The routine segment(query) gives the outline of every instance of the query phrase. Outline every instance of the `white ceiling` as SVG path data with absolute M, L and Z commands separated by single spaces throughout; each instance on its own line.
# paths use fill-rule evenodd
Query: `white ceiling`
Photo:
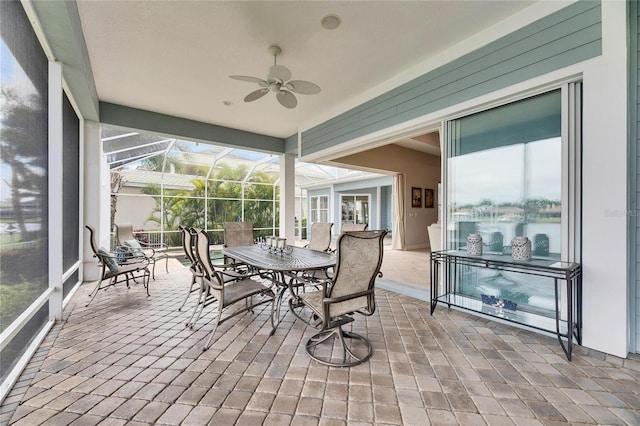
M 531 5 L 528 1 L 259 1 L 101 1 L 77 0 L 99 100 L 273 136 L 286 137 L 343 111 L 368 92 L 401 73 L 480 31 Z M 291 70 L 294 78 L 317 83 L 323 89 L 319 95 L 298 95 L 298 107 L 292 110 L 281 107 L 272 93 L 252 103 L 243 103 L 244 96 L 258 88 L 257 84 L 229 79 L 229 75 L 236 74 L 265 78 L 274 58 L 266 50 L 272 44 L 278 44 L 283 50 L 277 61 Z M 334 30 L 325 30 L 320 26 L 321 17 L 331 13 L 341 16 L 342 25 Z M 232 101 L 229 107 L 223 101 Z

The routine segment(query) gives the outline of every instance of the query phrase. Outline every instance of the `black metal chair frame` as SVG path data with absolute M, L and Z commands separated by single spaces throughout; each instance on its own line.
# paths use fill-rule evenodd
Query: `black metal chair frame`
M 99 279 L 95 288 L 89 295 L 91 297 L 85 306 L 88 306 L 94 299 L 99 291 L 113 286 L 119 282 L 126 282 L 127 289 L 130 287 L 129 283 L 130 279 L 135 280 L 134 273 L 142 272 L 143 284 L 148 297 L 150 295 L 148 286 L 149 284 L 150 272 L 148 267 L 150 263 L 149 259 L 143 255 L 135 255 L 129 251 L 127 247 L 123 247 L 120 253 L 108 252 L 102 252 L 95 239 L 95 230 L 92 226 L 86 225 L 90 235 L 89 236 L 90 245 L 95 257 L 98 259 L 98 266 L 101 270 Z M 118 265 L 118 272 L 114 272 L 107 266 L 110 260 Z M 107 284 L 103 286 L 103 283 L 108 280 Z
M 289 302 L 290 309 L 295 316 L 307 324 L 319 330 L 319 332 L 310 337 L 306 343 L 306 351 L 311 358 L 320 363 L 328 366 L 347 367 L 353 366 L 363 363 L 371 357 L 373 350 L 369 340 L 364 336 L 342 329 L 345 325 L 354 321 L 354 314 L 358 313 L 367 316 L 373 315 L 375 311 L 375 279 L 382 276 L 380 270 L 383 257 L 383 240 L 387 230 L 379 231 L 365 231 L 349 232 L 341 234 L 337 243 L 337 262 L 333 278 L 321 281 L 313 280 L 311 285 L 322 285 L 320 290 L 293 294 Z M 368 281 L 365 289 L 351 293 L 345 291 L 352 283 L 347 279 L 342 279 L 346 274 L 341 275 L 341 264 L 347 254 L 346 243 L 352 238 L 367 239 L 377 239 L 377 246 L 378 252 L 377 263 L 370 271 L 366 271 Z M 332 355 L 324 356 L 316 352 L 318 346 L 325 342 L 332 342 L 337 339 L 342 349 L 342 361 L 335 361 Z M 353 301 L 360 298 L 366 300 L 365 304 L 356 305 L 354 309 L 336 314 L 332 314 L 332 309 L 341 309 L 340 304 L 346 302 Z M 363 342 L 366 350 L 362 351 L 354 348 L 355 341 Z M 333 293 L 344 293 L 340 296 Z
M 253 312 L 253 308 L 266 303 L 271 303 L 271 311 L 270 315 L 272 330 L 277 326 L 274 319 L 275 295 L 272 289 L 253 279 L 251 275 L 241 274 L 231 270 L 226 271 L 218 265 L 214 266 L 211 261 L 209 253 L 209 237 L 205 230 L 196 231 L 192 229 L 196 236 L 195 254 L 198 263 L 198 267 L 201 272 L 199 297 L 196 307 L 201 306 L 196 320 L 191 323 L 191 328 L 196 323 L 205 307 L 213 303 L 217 303 L 217 312 L 214 322 L 214 326 L 206 343 L 203 348 L 204 351 L 210 347 L 218 326 L 222 323 L 238 315 L 249 311 Z M 241 301 L 245 301 L 245 306 L 223 317 L 222 315 L 225 309 Z M 260 300 L 254 301 L 254 296 L 263 296 Z

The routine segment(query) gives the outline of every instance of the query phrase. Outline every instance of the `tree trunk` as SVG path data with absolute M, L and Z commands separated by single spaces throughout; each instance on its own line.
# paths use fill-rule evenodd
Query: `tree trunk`
M 110 230 L 112 229 L 115 222 L 115 217 L 117 209 L 117 203 L 118 197 L 117 192 L 118 194 L 120 187 L 121 189 L 122 178 L 119 172 L 113 171 L 110 175 L 111 197 L 111 211 L 110 226 Z

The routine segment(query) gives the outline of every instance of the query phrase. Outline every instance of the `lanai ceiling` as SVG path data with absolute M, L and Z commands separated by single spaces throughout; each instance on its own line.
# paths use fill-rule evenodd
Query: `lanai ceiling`
M 321 122 L 418 75 L 416 70 L 428 59 L 531 5 L 529 1 L 264 1 L 102 1 L 81 0 L 77 2 L 99 100 L 277 137 L 287 137 Z M 317 83 L 323 89 L 318 95 L 297 95 L 298 107 L 287 110 L 278 103 L 273 92 L 249 104 L 242 101 L 248 93 L 259 88 L 257 84 L 229 79 L 232 74 L 265 78 L 273 60 L 267 47 L 277 43 L 283 50 L 277 61 L 291 70 L 294 78 Z M 322 28 L 320 19 L 329 14 L 339 15 L 342 24 L 336 29 L 329 30 Z

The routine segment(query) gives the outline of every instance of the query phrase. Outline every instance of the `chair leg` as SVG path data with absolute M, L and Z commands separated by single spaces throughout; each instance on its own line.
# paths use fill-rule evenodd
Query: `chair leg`
M 101 286 L 103 280 L 99 280 L 96 286 L 93 291 L 88 295 L 91 296 L 91 297 L 89 301 L 85 306 L 86 307 L 88 307 L 91 302 L 93 301 L 97 294 L 100 289 L 102 289 Z
M 189 327 L 193 328 L 194 322 L 192 322 L 193 319 L 201 303 L 204 304 L 204 300 L 202 300 L 203 290 L 204 292 L 204 287 L 201 283 L 199 287 L 198 297 L 197 301 L 195 305 L 192 313 L 189 319 L 186 324 L 186 327 Z M 206 301 L 206 297 L 205 295 L 205 299 Z
M 362 363 L 368 360 L 372 355 L 373 350 L 369 341 L 363 336 L 353 333 L 344 331 L 340 326 L 329 330 L 324 330 L 308 339 L 306 346 L 306 350 L 308 355 L 316 361 L 324 365 L 340 367 L 351 367 Z M 332 355 L 323 358 L 315 355 L 315 351 L 318 346 L 332 338 L 337 338 L 342 348 L 342 362 L 333 361 Z M 357 340 L 365 344 L 366 352 L 359 356 L 353 348 Z M 345 338 L 351 340 L 351 345 L 347 344 Z
M 146 278 L 146 283 L 145 287 L 147 295 L 148 296 L 150 296 L 149 289 L 150 278 L 150 274 L 148 268 L 144 270 L 144 272 L 143 283 L 145 278 Z
M 188 291 L 184 300 L 178 309 L 178 311 L 182 311 L 181 310 L 185 305 L 189 297 L 194 290 L 193 286 L 196 284 L 196 280 L 194 275 L 192 278 L 192 283 L 191 281 L 190 287 Z
M 222 308 L 218 302 L 218 315 L 217 315 L 213 330 L 212 330 L 209 338 L 206 345 L 203 347 L 203 351 L 207 350 L 210 346 L 211 344 L 216 331 L 221 319 L 222 315 Z

